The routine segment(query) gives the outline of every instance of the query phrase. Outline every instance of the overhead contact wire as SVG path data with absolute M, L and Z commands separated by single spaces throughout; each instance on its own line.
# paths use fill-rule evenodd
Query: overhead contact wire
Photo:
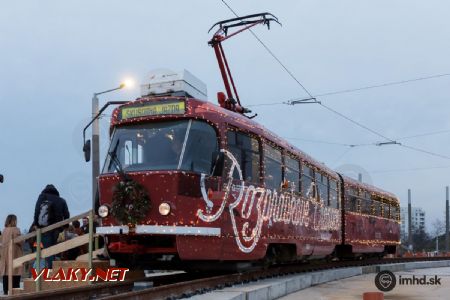
M 366 130 L 390 142 L 392 142 L 405 148 L 410 149 L 414 151 L 425 153 L 430 155 L 450 160 L 450 157 L 422 149 L 403 144 L 399 144 L 394 140 L 364 125 L 341 113 L 319 102 L 316 103 L 337 115 Z M 312 94 L 307 90 L 295 76 L 281 61 L 269 48 L 251 29 L 250 31 L 252 34 L 258 41 L 289 75 L 310 97 L 314 98 Z M 395 82 L 355 89 L 355 90 L 359 90 L 366 89 L 403 83 L 422 80 L 446 76 L 450 75 L 446 73 L 442 74 L 425 77 Z M 221 0 L 232 13 L 237 17 L 239 16 L 228 4 L 225 0 Z M 349 90 L 340 91 L 327 93 L 325 94 L 329 95 L 339 93 L 346 93 L 351 91 Z M 326 96 L 323 93 L 322 96 Z M 287 104 L 284 101 L 283 104 Z

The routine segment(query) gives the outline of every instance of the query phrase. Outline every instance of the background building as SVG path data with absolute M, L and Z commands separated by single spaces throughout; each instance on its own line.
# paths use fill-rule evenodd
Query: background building
M 411 218 L 412 222 L 412 231 L 415 232 L 413 231 L 420 228 L 424 230 L 425 230 L 425 212 L 422 208 L 418 207 L 412 207 L 411 210 L 412 214 Z M 401 239 L 404 240 L 408 238 L 408 208 L 406 207 L 401 207 L 400 213 L 401 215 Z

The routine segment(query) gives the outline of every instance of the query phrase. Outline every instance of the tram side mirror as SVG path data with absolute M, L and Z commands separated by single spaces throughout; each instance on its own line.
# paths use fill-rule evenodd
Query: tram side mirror
M 225 157 L 223 152 L 215 151 L 212 155 L 211 172 L 211 176 L 222 176 L 224 165 Z
M 84 145 L 83 147 L 84 157 L 85 157 L 85 161 L 88 162 L 90 161 L 91 153 L 91 141 L 89 140 L 87 140 Z
M 0 183 L 3 183 L 4 181 L 4 177 L 1 173 L 0 175 Z

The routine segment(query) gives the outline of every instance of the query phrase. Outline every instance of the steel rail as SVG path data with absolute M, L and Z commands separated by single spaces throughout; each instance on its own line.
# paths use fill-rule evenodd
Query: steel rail
M 353 260 L 346 261 L 326 262 L 312 261 L 308 263 L 296 263 L 274 266 L 267 269 L 260 269 L 246 272 L 214 276 L 210 273 L 198 272 L 200 273 L 180 273 L 168 275 L 160 275 L 152 277 L 140 278 L 133 281 L 118 282 L 112 283 L 101 283 L 77 287 L 44 291 L 37 293 L 25 293 L 9 297 L 7 299 L 44 299 L 48 300 L 64 298 L 68 300 L 89 299 L 115 300 L 122 299 L 165 299 L 169 298 L 173 299 L 183 297 L 191 296 L 231 286 L 235 284 L 244 283 L 291 274 L 313 272 L 341 268 L 367 266 L 386 264 L 423 261 L 427 261 L 450 260 L 450 257 L 415 257 L 409 258 L 370 259 L 357 261 Z M 153 282 L 153 287 L 133 292 L 134 282 L 145 282 Z
M 294 264 L 278 266 L 265 270 L 259 270 L 241 273 L 217 276 L 210 278 L 206 278 L 172 284 L 136 291 L 129 292 L 112 296 L 107 296 L 99 299 L 106 300 L 132 299 L 134 300 L 155 299 L 171 299 L 182 298 L 204 293 L 215 289 L 219 289 L 241 283 L 246 283 L 263 279 L 298 273 L 302 273 L 348 267 L 367 266 L 375 265 L 407 262 L 422 261 L 450 260 L 450 257 L 433 257 L 431 258 L 407 258 L 373 259 L 357 261 L 345 261 L 315 264 Z

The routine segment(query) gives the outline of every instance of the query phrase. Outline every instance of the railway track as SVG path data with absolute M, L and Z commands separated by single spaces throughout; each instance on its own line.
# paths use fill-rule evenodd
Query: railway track
M 303 273 L 341 268 L 410 262 L 423 261 L 428 261 L 449 260 L 450 258 L 446 257 L 402 258 L 375 259 L 356 261 L 318 262 L 312 262 L 305 264 L 290 264 L 274 266 L 270 268 L 239 273 L 215 275 L 211 273 L 181 273 L 142 278 L 136 281 L 151 283 L 152 287 L 136 291 L 133 290 L 135 281 L 112 283 L 100 283 L 87 286 L 25 294 L 10 297 L 9 299 L 44 299 L 48 300 L 57 299 L 100 299 L 104 300 L 133 299 L 137 300 L 144 299 L 176 299 L 195 295 L 230 286 L 241 283 L 247 283 L 258 280 L 299 273 Z
M 99 299 L 105 296 L 109 296 L 132 291 L 136 282 L 143 282 L 150 283 L 152 287 L 156 287 L 163 286 L 185 281 L 194 280 L 202 277 L 211 276 L 211 273 L 186 273 L 167 274 L 163 273 L 160 275 L 139 278 L 133 281 L 97 283 L 91 285 L 69 288 L 50 290 L 37 293 L 30 293 L 22 294 L 10 297 L 7 299 L 62 299 L 60 298 L 69 299 Z

